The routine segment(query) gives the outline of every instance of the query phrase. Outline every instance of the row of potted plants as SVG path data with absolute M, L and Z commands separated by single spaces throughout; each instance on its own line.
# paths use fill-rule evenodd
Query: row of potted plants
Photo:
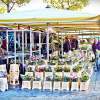
M 30 90 L 30 88 L 26 86 L 28 86 L 30 85 L 26 85 L 25 87 L 25 81 L 27 84 L 31 84 L 32 84 L 32 87 L 31 86 L 31 85 L 29 86 L 32 88 L 38 88 L 39 88 L 39 89 L 44 87 L 44 89 L 51 89 L 49 88 L 57 89 L 61 88 L 60 89 L 62 88 L 63 89 L 73 90 L 74 89 L 79 90 L 81 87 L 81 91 L 82 89 L 85 90 L 86 90 L 89 84 L 88 85 L 89 77 L 89 76 L 87 72 L 83 71 L 81 75 L 81 78 L 77 78 L 79 77 L 75 78 L 65 76 L 63 77 L 60 75 L 55 74 L 50 76 L 45 77 L 44 81 L 41 81 L 41 79 L 37 77 L 33 78 L 33 81 L 30 76 L 25 76 L 23 79 L 23 83 L 22 81 L 23 85 L 22 83 L 22 88 L 29 88 Z M 82 87 L 83 85 L 83 89 Z

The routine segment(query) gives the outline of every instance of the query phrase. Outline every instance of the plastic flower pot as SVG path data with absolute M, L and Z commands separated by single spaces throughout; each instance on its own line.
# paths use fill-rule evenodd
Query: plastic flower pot
M 27 80 L 23 80 L 22 83 L 22 89 L 27 88 L 27 89 L 31 89 L 31 81 Z
M 85 91 L 89 89 L 89 86 L 90 80 L 89 80 L 85 82 L 81 82 L 80 85 L 80 89 L 81 91 Z
M 61 90 L 61 86 L 62 76 L 61 77 L 62 73 L 60 76 L 60 71 L 58 74 L 57 72 L 54 76 L 54 79 L 53 90 Z
M 45 81 L 48 76 L 50 77 L 53 77 L 53 72 L 45 72 L 45 77 L 44 79 Z
M 54 81 L 53 90 L 61 90 L 61 81 Z
M 74 91 L 80 90 L 78 88 L 78 80 L 76 79 L 75 78 L 73 82 L 73 78 L 72 80 L 72 85 L 71 90 Z
M 43 89 L 47 89 L 52 90 L 52 81 L 44 81 L 43 84 Z
M 87 72 L 85 71 L 83 71 L 81 77 L 80 81 L 81 79 L 80 90 L 88 90 L 89 85 L 90 81 L 90 78 Z
M 35 72 L 35 77 L 37 77 L 41 79 L 42 81 L 44 79 L 44 75 L 43 72 Z
M 68 88 L 69 83 L 68 85 L 70 78 L 65 76 L 64 77 L 62 83 L 62 90 L 69 90 L 69 86 Z
M 42 89 L 42 82 L 40 81 L 33 81 L 32 85 L 32 89 Z

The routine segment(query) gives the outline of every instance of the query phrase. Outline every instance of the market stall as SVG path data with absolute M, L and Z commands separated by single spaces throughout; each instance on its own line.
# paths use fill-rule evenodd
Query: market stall
M 68 54 L 64 54 L 63 49 L 64 38 L 67 33 L 67 35 L 75 33 L 75 35 L 80 36 L 83 38 L 83 34 L 89 33 L 84 30 L 92 30 L 91 33 L 97 32 L 97 35 L 100 34 L 99 26 L 98 23 L 100 15 L 88 14 L 74 11 L 60 10 L 50 8 L 46 8 L 42 10 L 37 10 L 25 12 L 21 12 L 11 13 L 3 15 L 0 15 L 0 24 L 3 24 L 8 26 L 9 27 L 15 28 L 17 24 L 21 26 L 20 27 L 30 26 L 30 29 L 24 30 L 26 29 L 12 30 L 8 30 L 6 31 L 7 41 L 7 51 L 9 55 L 9 49 L 8 51 L 9 45 L 9 32 L 13 32 L 14 44 L 14 52 L 13 50 L 14 56 L 13 54 L 14 62 L 12 63 L 16 63 L 18 58 L 21 58 L 22 60 L 23 65 L 26 64 L 26 72 L 30 72 L 28 74 L 22 75 L 21 76 L 23 81 L 22 82 L 22 88 L 27 88 L 32 89 L 36 88 L 43 89 L 48 89 L 48 88 L 52 90 L 58 89 L 79 90 L 83 90 L 81 83 L 84 82 L 83 86 L 86 91 L 88 87 L 90 79 L 92 73 L 93 65 L 91 58 L 92 55 L 90 57 L 87 61 L 88 55 L 87 53 L 84 57 L 81 51 L 83 51 L 82 49 L 76 50 Z M 35 44 L 33 40 L 35 39 L 35 35 L 31 35 L 35 33 L 39 34 L 38 39 L 38 51 L 39 51 L 38 56 L 33 56 L 33 52 L 37 52 L 37 49 L 33 51 Z M 58 49 L 59 47 L 54 51 L 58 51 L 54 57 L 53 53 L 50 57 L 50 46 L 53 47 L 54 43 L 58 46 L 59 46 L 58 43 L 60 43 L 60 52 Z M 47 45 L 46 46 L 46 59 L 42 59 L 41 49 L 42 45 L 43 44 Z M 18 43 L 21 48 L 20 52 L 17 52 L 16 45 L 16 41 L 18 37 Z M 41 43 L 42 37 L 42 33 L 45 33 L 46 43 Z M 55 43 L 55 39 L 50 37 L 56 35 L 57 39 L 57 43 Z M 7 55 L 7 60 L 11 56 Z M 31 71 L 33 73 L 33 77 L 32 75 L 30 76 Z M 91 52 L 92 52 L 89 47 L 90 54 L 92 54 Z M 27 42 L 28 38 L 29 36 L 29 42 Z M 26 59 L 28 62 L 27 64 L 25 61 Z M 65 83 L 69 85 L 66 87 Z M 26 46 L 27 50 L 24 50 Z M 51 42 L 50 43 L 50 38 L 51 38 Z M 28 55 L 28 57 L 25 56 Z M 87 52 L 87 47 L 86 50 Z

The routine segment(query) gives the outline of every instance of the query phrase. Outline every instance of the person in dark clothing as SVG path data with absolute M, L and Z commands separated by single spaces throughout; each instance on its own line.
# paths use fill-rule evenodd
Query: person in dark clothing
M 97 50 L 100 50 L 100 40 L 98 40 L 97 47 L 96 45 Z
M 96 40 L 94 40 L 94 43 L 92 45 L 92 50 L 95 56 L 96 59 L 96 51 L 97 47 Z
M 69 40 L 67 36 L 65 39 L 65 41 L 63 45 L 63 50 L 66 54 L 67 53 L 71 50 L 71 45 Z
M 73 49 L 77 50 L 78 48 L 78 40 L 73 36 L 72 35 L 70 42 L 71 40 L 71 50 L 75 50 Z

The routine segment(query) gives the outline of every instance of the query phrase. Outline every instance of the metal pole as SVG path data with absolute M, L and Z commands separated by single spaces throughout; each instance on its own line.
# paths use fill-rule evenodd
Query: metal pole
M 47 59 L 49 62 L 49 30 L 47 29 L 46 39 L 47 49 Z M 48 26 L 48 28 L 49 28 L 49 27 Z
M 63 37 L 61 32 L 61 53 L 63 57 Z
M 27 32 L 25 32 L 25 46 L 27 49 Z
M 20 31 L 18 34 L 18 42 L 20 48 Z
M 22 63 L 24 67 L 24 31 L 22 29 Z
M 39 32 L 39 57 L 41 60 L 41 32 Z
M 35 32 L 31 33 L 32 42 L 32 46 L 34 49 L 34 33 Z
M 15 63 L 16 65 L 16 31 L 14 29 L 14 51 Z
M 31 62 L 32 52 L 32 31 L 30 29 L 30 60 Z
M 9 50 L 8 47 L 9 44 L 8 41 L 9 43 L 8 38 L 8 29 L 6 32 L 6 38 L 7 42 L 6 44 L 7 50 L 7 54 Z M 8 63 L 8 55 L 7 57 L 7 65 Z

